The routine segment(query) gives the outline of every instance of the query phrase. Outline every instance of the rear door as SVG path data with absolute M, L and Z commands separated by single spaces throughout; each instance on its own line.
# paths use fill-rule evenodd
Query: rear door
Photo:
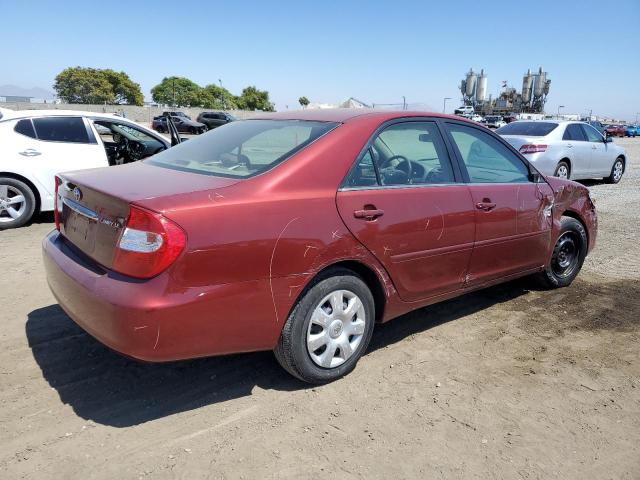
M 446 121 L 445 125 L 451 142 L 458 158 L 473 201 L 476 223 L 475 241 L 467 278 L 468 285 L 480 284 L 545 265 L 550 240 L 553 193 L 547 182 L 534 182 L 526 163 L 498 138 L 484 129 L 466 124 Z
M 108 166 L 107 157 L 102 145 L 98 143 L 91 127 L 83 117 L 65 116 L 56 116 L 20 120 L 16 128 L 32 129 L 35 139 L 21 135 L 23 141 L 18 146 L 18 154 L 25 157 L 31 163 L 34 176 L 52 195 L 54 191 L 54 177 L 57 173 L 73 170 Z
M 570 178 L 582 178 L 589 175 L 591 171 L 591 167 L 592 149 L 580 124 L 574 123 L 567 124 L 563 136 L 563 142 L 567 148 L 567 151 L 570 156 L 571 165 Z
M 440 131 L 435 121 L 396 121 L 380 129 L 373 137 L 356 162 L 343 186 L 337 194 L 337 206 L 342 219 L 353 234 L 384 266 L 391 276 L 401 298 L 406 301 L 415 301 L 459 289 L 463 284 L 471 254 L 475 229 L 473 205 L 467 187 L 459 182 L 460 174 L 455 172 Z

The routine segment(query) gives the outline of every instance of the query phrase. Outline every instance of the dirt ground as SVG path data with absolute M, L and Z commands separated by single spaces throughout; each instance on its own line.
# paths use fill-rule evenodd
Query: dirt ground
M 376 329 L 372 345 L 352 374 L 332 384 L 313 388 L 295 381 L 280 369 L 270 352 L 161 365 L 140 364 L 113 353 L 86 334 L 61 311 L 47 288 L 41 261 L 40 241 L 53 228 L 51 216 L 42 216 L 34 225 L 0 234 L 0 479 L 95 478 L 407 478 L 640 479 L 640 226 L 640 139 L 615 139 L 626 148 L 631 161 L 620 185 L 587 182 L 595 195 L 600 221 L 598 245 L 571 288 L 542 292 L 523 279 L 412 313 Z

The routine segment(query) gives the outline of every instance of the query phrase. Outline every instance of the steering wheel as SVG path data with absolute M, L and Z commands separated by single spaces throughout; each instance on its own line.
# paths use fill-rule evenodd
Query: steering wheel
M 117 134 L 117 139 L 116 149 L 117 155 L 116 153 L 116 158 L 123 158 L 122 163 L 128 163 L 131 159 L 131 147 L 129 143 L 129 139 L 123 135 Z
M 402 184 L 412 183 L 415 174 L 425 170 L 421 166 L 402 155 L 393 155 L 379 164 L 379 170 L 384 177 L 390 181 L 387 183 Z M 391 164 L 395 159 L 400 161 L 394 165 Z

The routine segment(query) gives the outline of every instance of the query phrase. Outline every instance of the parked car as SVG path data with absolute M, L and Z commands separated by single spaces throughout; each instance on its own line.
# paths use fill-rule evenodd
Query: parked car
M 586 123 L 574 121 L 516 121 L 495 131 L 528 159 L 541 173 L 569 179 L 603 178 L 610 183 L 619 183 L 626 168 L 626 154 L 624 149 L 612 143 L 612 139 L 604 137 L 594 128 Z
M 191 117 L 181 111 L 164 111 L 161 116 L 165 116 L 169 115 L 172 117 L 178 117 L 185 118 L 191 121 Z
M 179 133 L 183 133 L 200 134 L 205 133 L 208 129 L 206 125 L 200 122 L 191 120 L 190 118 L 181 116 L 173 116 L 172 114 L 171 118 Z M 162 133 L 167 133 L 169 130 L 166 121 L 166 116 L 158 116 L 153 118 L 152 127 L 155 130 Z
M 609 136 L 614 137 L 612 136 L 624 137 L 625 135 L 626 130 L 624 126 L 622 125 L 611 125 L 606 127 L 605 132 L 607 136 Z
M 30 110 L 26 111 L 5 112 L 0 122 L 0 229 L 16 228 L 27 223 L 35 213 L 54 210 L 54 176 L 59 172 L 117 165 L 137 161 L 169 148 L 170 144 L 165 138 L 136 123 L 111 114 L 57 110 Z
M 486 121 L 486 126 L 489 128 L 496 129 L 506 125 L 507 123 L 503 120 L 501 116 L 497 115 L 489 115 L 485 117 Z
M 61 174 L 57 180 L 56 229 L 42 241 L 48 283 L 61 306 L 77 323 L 106 345 L 131 357 L 151 362 L 272 349 L 281 365 L 295 377 L 311 383 L 326 383 L 350 372 L 369 344 L 374 325 L 415 309 L 516 277 L 535 274 L 550 288 L 571 284 L 596 239 L 596 212 L 586 187 L 566 180 L 546 177 L 500 137 L 477 123 L 442 114 L 349 110 L 307 110 L 266 114 L 259 119 L 232 122 L 146 160 L 121 167 Z
M 629 125 L 625 126 L 625 136 L 630 137 L 635 137 L 640 134 L 640 130 L 637 125 Z
M 467 117 L 469 117 L 475 113 L 475 110 L 473 106 L 469 105 L 464 105 L 454 110 L 455 115 Z
M 210 130 L 225 124 L 236 120 L 236 118 L 229 114 L 224 112 L 202 112 L 197 116 L 197 121 L 202 123 L 206 125 L 209 130 Z
M 478 123 L 483 123 L 484 119 L 485 118 L 478 114 L 474 114 L 470 116 L 470 120 L 471 120 Z

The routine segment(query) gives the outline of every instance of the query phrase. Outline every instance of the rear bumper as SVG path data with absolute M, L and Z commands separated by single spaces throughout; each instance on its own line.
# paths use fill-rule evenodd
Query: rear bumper
M 98 340 L 114 350 L 127 356 L 146 361 L 158 362 L 250 351 L 273 349 L 280 330 L 273 320 L 273 308 L 267 281 L 261 280 L 233 284 L 180 287 L 167 271 L 147 281 L 131 279 L 103 269 L 71 248 L 56 230 L 43 239 L 43 258 L 49 287 L 65 312 L 82 328 Z M 260 321 L 266 315 L 270 321 Z

